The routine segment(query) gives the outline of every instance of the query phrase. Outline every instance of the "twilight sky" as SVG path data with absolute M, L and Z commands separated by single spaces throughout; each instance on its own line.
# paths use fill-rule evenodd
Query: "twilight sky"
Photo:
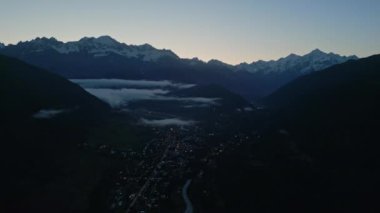
M 245 61 L 250 62 L 262 59 L 276 59 L 290 53 L 305 54 L 313 49 L 318 48 L 324 51 L 348 55 L 355 54 L 362 57 L 380 53 L 380 0 L 0 0 L 0 41 L 7 44 L 16 43 L 21 40 L 30 40 L 38 36 L 55 37 L 59 40 L 68 41 L 77 40 L 85 36 L 92 36 L 109 35 L 122 42 L 129 44 L 139 44 L 148 43 L 158 48 L 171 49 L 181 57 L 188 58 L 197 57 L 204 60 L 208 60 L 213 58 L 234 64 Z

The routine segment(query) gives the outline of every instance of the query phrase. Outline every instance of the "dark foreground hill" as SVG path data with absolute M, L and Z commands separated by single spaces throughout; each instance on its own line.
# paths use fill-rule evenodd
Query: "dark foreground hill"
M 376 203 L 373 198 L 378 193 L 377 182 L 379 171 L 380 160 L 378 153 L 380 149 L 378 129 L 380 120 L 380 54 L 371 57 L 334 66 L 323 71 L 299 78 L 271 95 L 267 100 L 272 106 L 279 109 L 278 114 L 280 119 L 279 125 L 288 129 L 290 140 L 294 141 L 299 151 L 310 157 L 313 166 L 319 170 L 318 174 L 321 174 L 321 180 L 315 180 L 320 186 L 325 197 L 323 205 L 337 210 L 352 211 L 377 211 Z
M 371 57 L 334 66 L 321 72 L 315 73 L 299 78 L 276 92 L 267 98 L 267 101 L 274 107 L 280 108 L 280 113 L 284 123 L 288 127 L 297 131 L 300 137 L 299 140 L 303 142 L 299 145 L 310 153 L 323 159 L 328 159 L 330 163 L 338 161 L 341 163 L 349 161 L 356 164 L 367 162 L 364 164 L 373 163 L 376 158 L 376 150 L 380 147 L 377 142 L 378 135 L 376 133 L 380 119 L 380 55 L 376 55 Z
M 78 146 L 84 143 L 89 144 L 89 132 L 96 130 L 102 135 L 101 127 L 105 121 L 105 117 L 109 114 L 109 107 L 104 103 L 88 93 L 80 87 L 63 78 L 52 73 L 24 63 L 16 59 L 0 56 L 0 97 L 1 101 L 0 112 L 1 119 L 0 140 L 0 161 L 2 176 L 0 198 L 0 212 L 83 212 L 88 208 L 94 189 L 102 178 L 107 164 L 112 164 L 108 158 L 100 156 L 91 151 L 86 152 Z M 102 141 L 103 144 L 111 141 Z M 111 169 L 112 165 L 106 168 Z

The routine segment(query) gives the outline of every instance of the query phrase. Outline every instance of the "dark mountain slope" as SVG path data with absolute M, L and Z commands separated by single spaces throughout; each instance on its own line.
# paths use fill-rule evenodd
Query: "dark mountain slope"
M 324 159 L 343 161 L 341 154 L 344 154 L 344 160 L 349 160 L 358 162 L 373 157 L 370 153 L 380 148 L 374 139 L 378 137 L 376 133 L 380 119 L 380 114 L 379 110 L 380 104 L 380 55 L 376 55 L 371 57 L 334 66 L 323 71 L 302 77 L 285 86 L 267 98 L 267 102 L 272 106 L 279 109 L 279 114 L 282 119 L 283 125 L 289 126 L 292 130 L 297 132 L 301 146 L 302 146 L 310 152 Z
M 334 66 L 328 69 L 299 78 L 280 89 L 265 100 L 268 108 L 260 111 L 261 115 L 255 114 L 253 118 L 256 122 L 251 125 L 251 130 L 258 132 L 251 144 L 243 145 L 229 155 L 223 156 L 218 163 L 215 173 L 211 175 L 207 184 L 202 185 L 196 195 L 200 196 L 205 187 L 221 189 L 216 193 L 221 201 L 206 200 L 204 208 L 218 209 L 220 202 L 225 204 L 225 212 L 241 211 L 262 212 L 379 212 L 379 207 L 376 198 L 379 192 L 378 184 L 380 160 L 379 156 L 380 144 L 379 126 L 380 120 L 380 54 L 371 57 Z
M 88 132 L 104 123 L 105 116 L 109 114 L 109 107 L 105 104 L 76 85 L 65 79 L 52 73 L 24 63 L 16 59 L 0 56 L 0 114 L 2 126 L 0 130 L 0 164 L 2 175 L 0 198 L 0 212 L 7 212 L 81 212 L 85 211 L 89 204 L 88 198 L 91 191 L 98 183 L 104 172 L 104 165 L 109 161 L 90 152 L 85 152 L 77 147 L 88 139 Z M 64 110 L 65 111 L 52 117 L 47 116 L 35 117 L 35 113 L 44 109 Z
M 268 131 L 264 137 L 265 143 L 254 147 L 256 154 L 265 150 L 261 155 L 266 153 L 272 155 L 271 161 L 278 165 L 293 168 L 280 172 L 286 176 L 298 181 L 286 181 L 286 179 L 275 182 L 286 187 L 293 184 L 300 192 L 290 194 L 288 204 L 298 199 L 309 206 L 317 204 L 319 209 L 326 211 L 347 211 L 352 212 L 363 211 L 370 212 L 379 210 L 373 198 L 378 192 L 377 184 L 380 161 L 378 154 L 380 147 L 380 137 L 378 133 L 380 118 L 380 54 L 371 57 L 334 66 L 323 71 L 299 78 L 280 89 L 265 100 L 274 112 L 271 119 L 273 131 Z M 294 170 L 299 164 L 310 165 Z M 294 159 L 299 159 L 298 163 L 294 163 Z M 280 135 L 277 130 L 281 130 Z
M 101 110 L 105 110 L 109 107 L 104 103 L 85 91 L 80 87 L 61 77 L 52 73 L 30 65 L 15 59 L 4 56 L 0 56 L 0 98 L 2 102 L 0 108 L 0 112 L 3 119 L 15 120 L 17 118 L 28 118 L 41 109 L 63 109 L 92 111 Z

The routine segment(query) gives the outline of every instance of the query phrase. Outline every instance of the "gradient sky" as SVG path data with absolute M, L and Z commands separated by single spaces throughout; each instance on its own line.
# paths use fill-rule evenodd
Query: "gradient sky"
M 324 51 L 348 55 L 355 54 L 362 57 L 380 53 L 380 0 L 0 0 L 0 41 L 7 44 L 16 43 L 21 40 L 30 40 L 38 36 L 55 37 L 60 40 L 67 41 L 77 40 L 85 36 L 92 36 L 109 35 L 120 41 L 130 44 L 138 44 L 149 43 L 158 48 L 165 48 L 173 50 L 181 57 L 188 58 L 197 57 L 204 60 L 208 60 L 213 58 L 234 64 L 245 61 L 250 62 L 262 59 L 276 59 L 291 53 L 304 54 L 318 47 Z

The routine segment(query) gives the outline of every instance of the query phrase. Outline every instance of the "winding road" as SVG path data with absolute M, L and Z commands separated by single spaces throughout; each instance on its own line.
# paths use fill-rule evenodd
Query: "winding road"
M 184 213 L 193 213 L 193 206 L 188 196 L 188 189 L 191 183 L 191 179 L 188 179 L 182 189 L 182 196 L 184 200 L 186 205 L 186 209 L 185 209 Z

